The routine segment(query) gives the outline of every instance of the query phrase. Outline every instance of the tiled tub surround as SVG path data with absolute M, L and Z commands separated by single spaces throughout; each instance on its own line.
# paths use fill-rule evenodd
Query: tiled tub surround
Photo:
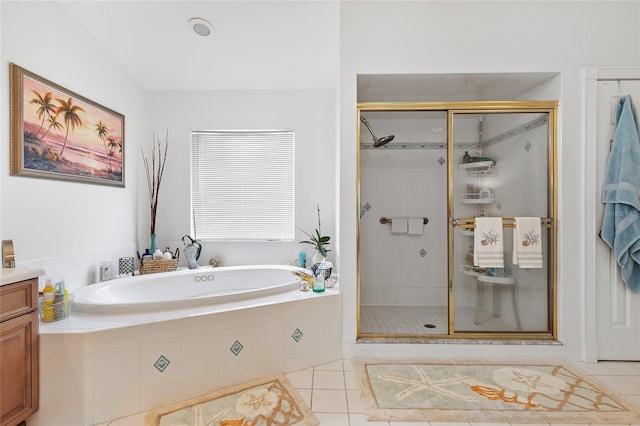
M 91 425 L 134 414 L 277 372 L 289 372 L 340 359 L 341 296 L 335 287 L 321 294 L 296 290 L 282 294 L 207 307 L 127 315 L 72 314 L 68 319 L 55 323 L 41 324 L 40 357 L 41 378 L 40 409 L 29 421 L 29 426 L 62 425 Z

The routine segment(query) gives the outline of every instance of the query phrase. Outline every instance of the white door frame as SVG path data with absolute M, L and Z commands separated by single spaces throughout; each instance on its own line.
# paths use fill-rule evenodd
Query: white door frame
M 585 285 L 585 305 L 583 315 L 585 327 L 583 358 L 585 362 L 596 362 L 598 358 L 598 353 L 596 325 L 596 267 L 595 256 L 598 239 L 599 225 L 596 221 L 596 212 L 593 207 L 600 198 L 600 194 L 596 194 L 597 183 L 595 178 L 596 174 L 596 141 L 597 85 L 598 81 L 614 81 L 627 79 L 640 80 L 640 68 L 606 68 L 590 67 L 584 69 L 585 95 L 584 109 L 585 149 L 585 173 L 584 177 L 585 187 Z

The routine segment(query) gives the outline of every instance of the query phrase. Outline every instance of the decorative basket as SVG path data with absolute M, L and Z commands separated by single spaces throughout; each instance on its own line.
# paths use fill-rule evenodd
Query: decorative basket
M 178 259 L 174 258 L 175 259 L 145 259 L 141 260 L 140 265 L 139 271 L 140 275 L 174 271 L 177 269 Z

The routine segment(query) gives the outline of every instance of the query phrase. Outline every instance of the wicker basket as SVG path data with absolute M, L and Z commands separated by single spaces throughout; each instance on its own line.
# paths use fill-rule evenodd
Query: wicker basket
M 141 275 L 173 271 L 177 270 L 178 259 L 174 258 L 175 259 L 143 259 L 140 264 L 139 272 Z

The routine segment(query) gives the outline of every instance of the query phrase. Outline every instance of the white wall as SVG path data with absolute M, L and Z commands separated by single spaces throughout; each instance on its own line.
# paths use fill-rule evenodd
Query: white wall
M 46 276 L 54 280 L 65 279 L 70 289 L 84 285 L 93 280 L 95 265 L 101 259 L 110 259 L 115 268 L 118 257 L 135 255 L 136 220 L 139 143 L 147 138 L 147 109 L 145 92 L 81 26 L 60 4 L 52 2 L 2 2 L 0 63 L 3 87 L 8 88 L 8 64 L 12 62 L 59 85 L 125 115 L 125 188 L 9 176 L 10 167 L 9 150 L 9 90 L 2 90 L 2 141 L 0 145 L 1 167 L 1 239 L 13 239 L 18 266 L 36 266 L 45 268 Z
M 559 337 L 565 346 L 543 346 L 533 356 L 543 357 L 558 356 L 573 360 L 581 357 L 582 333 L 584 316 L 581 310 L 585 267 L 583 257 L 584 188 L 582 183 L 584 150 L 581 139 L 582 99 L 581 69 L 586 66 L 638 66 L 640 62 L 640 28 L 638 24 L 640 5 L 636 2 L 342 2 L 341 7 L 341 58 L 339 107 L 341 148 L 339 153 L 340 205 L 340 260 L 341 288 L 344 298 L 344 338 L 346 354 L 371 355 L 411 355 L 440 353 L 432 344 L 419 347 L 354 344 L 356 332 L 356 205 L 356 122 L 353 110 L 356 100 L 356 75 L 363 74 L 512 72 L 560 72 L 562 76 L 562 124 L 560 128 L 561 146 L 560 215 L 559 292 Z M 493 356 L 512 355 L 516 352 L 495 347 L 486 349 Z
M 151 92 L 150 97 L 150 126 L 163 140 L 168 129 L 170 142 L 168 158 L 161 190 L 156 228 L 159 246 L 184 247 L 180 237 L 190 233 L 190 135 L 192 130 L 259 129 L 281 128 L 295 130 L 295 242 L 254 242 L 250 243 L 213 241 L 204 243 L 199 263 L 206 265 L 213 256 L 225 265 L 268 263 L 292 264 L 300 250 L 307 251 L 307 259 L 311 258 L 313 246 L 298 244 L 299 240 L 308 239 L 299 228 L 312 232 L 317 226 L 316 204 L 321 208 L 322 234 L 331 236 L 329 260 L 335 259 L 335 200 L 334 191 L 336 175 L 335 156 L 335 91 L 251 91 Z M 138 236 L 141 248 L 148 247 L 149 219 L 146 189 L 141 189 L 139 228 Z M 151 138 L 146 137 L 145 142 L 150 148 Z M 140 169 L 138 179 L 144 179 Z

